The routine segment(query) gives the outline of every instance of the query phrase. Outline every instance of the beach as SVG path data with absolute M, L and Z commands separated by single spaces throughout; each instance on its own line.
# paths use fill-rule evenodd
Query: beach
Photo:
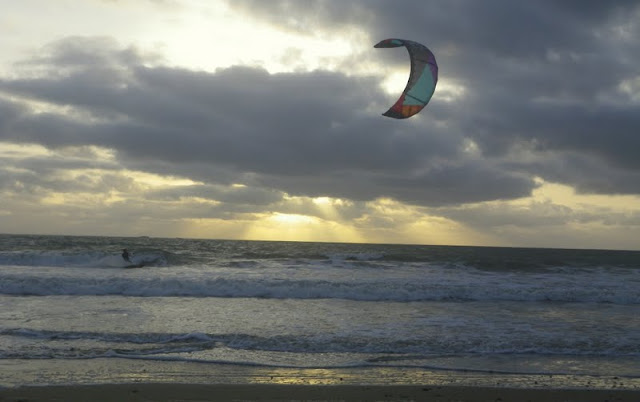
M 595 401 L 637 401 L 640 397 L 640 380 L 633 378 L 581 376 L 569 375 L 515 375 L 435 371 L 416 368 L 408 369 L 371 368 L 311 369 L 257 367 L 234 365 L 214 365 L 208 364 L 142 361 L 137 364 L 119 359 L 97 359 L 89 361 L 75 361 L 71 360 L 30 362 L 20 361 L 5 362 L 0 368 L 8 376 L 4 378 L 6 387 L 0 390 L 0 401 L 186 401 L 254 400 L 287 401 L 291 400 L 376 401 L 412 400 L 419 401 Z
M 458 402 L 489 401 L 514 402 L 532 401 L 595 402 L 615 401 L 624 402 L 636 402 L 640 396 L 637 391 L 611 390 L 537 389 L 484 388 L 475 387 L 376 386 L 356 385 L 334 386 L 260 385 L 215 385 L 161 384 L 126 384 L 120 385 L 70 386 L 28 387 L 0 391 L 0 400 L 9 402 L 64 401 L 70 402 L 81 401 L 156 401 L 160 402 L 167 401 L 289 401 L 293 400 L 336 401 L 427 401 Z

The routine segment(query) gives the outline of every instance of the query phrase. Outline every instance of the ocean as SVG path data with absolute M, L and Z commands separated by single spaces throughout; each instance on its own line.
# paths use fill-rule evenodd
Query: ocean
M 121 381 L 209 381 L 197 373 L 241 370 L 264 373 L 342 373 L 361 372 L 368 382 L 382 381 L 380 373 L 399 373 L 393 381 L 420 382 L 426 378 L 419 373 L 439 373 L 444 378 L 530 378 L 572 378 L 582 385 L 606 379 L 608 386 L 640 387 L 640 251 L 620 251 L 253 241 L 18 235 L 0 235 L 0 371 L 0 386 Z M 131 252 L 131 261 L 145 267 L 128 269 L 120 254 L 125 247 Z M 117 375 L 108 367 L 120 367 Z

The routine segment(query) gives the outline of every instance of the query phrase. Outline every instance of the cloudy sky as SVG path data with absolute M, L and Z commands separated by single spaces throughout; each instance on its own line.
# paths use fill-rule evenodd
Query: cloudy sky
M 158 236 L 245 239 L 591 248 L 640 249 L 640 2 L 587 0 L 516 2 L 509 0 L 414 1 L 410 0 L 155 0 L 26 0 L 3 2 L 0 29 L 0 233 Z M 433 100 L 420 114 L 404 121 L 381 116 L 404 88 L 409 69 L 406 49 L 373 49 L 375 42 L 392 37 L 416 40 L 433 50 L 441 71 Z

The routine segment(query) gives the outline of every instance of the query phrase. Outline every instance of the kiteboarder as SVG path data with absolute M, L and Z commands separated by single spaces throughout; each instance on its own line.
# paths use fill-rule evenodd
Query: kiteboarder
M 123 259 L 128 262 L 131 263 L 129 256 L 129 253 L 127 249 L 123 249 L 122 256 Z

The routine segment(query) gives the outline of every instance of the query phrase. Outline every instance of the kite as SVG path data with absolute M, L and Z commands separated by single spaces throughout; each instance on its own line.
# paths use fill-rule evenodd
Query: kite
M 411 68 L 409 79 L 407 84 L 399 99 L 384 115 L 392 118 L 403 119 L 413 116 L 422 110 L 427 104 L 431 98 L 435 90 L 438 76 L 438 67 L 434 55 L 428 48 L 421 44 L 410 40 L 396 39 L 384 39 L 376 44 L 374 48 L 389 48 L 405 46 L 410 56 Z

